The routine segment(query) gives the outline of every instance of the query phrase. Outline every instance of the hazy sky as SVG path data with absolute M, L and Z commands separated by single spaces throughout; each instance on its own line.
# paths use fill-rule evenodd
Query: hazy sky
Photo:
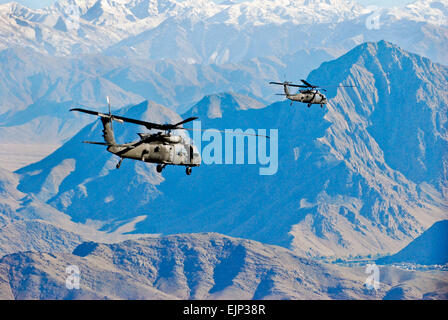
M 385 7 L 400 6 L 405 5 L 409 3 L 414 2 L 413 0 L 392 0 L 394 1 L 386 0 L 354 0 L 356 1 L 363 5 L 367 6 L 368 5 L 373 5 Z M 39 8 L 44 7 L 50 5 L 56 1 L 57 0 L 14 0 L 28 7 L 33 8 Z M 0 4 L 6 3 L 12 1 L 10 0 L 0 0 Z

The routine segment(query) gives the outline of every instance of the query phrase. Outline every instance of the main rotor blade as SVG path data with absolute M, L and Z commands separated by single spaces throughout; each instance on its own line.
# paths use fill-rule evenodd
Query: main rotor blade
M 102 117 L 109 117 L 109 115 L 102 113 L 90 110 L 78 108 L 73 108 L 69 110 L 72 111 L 76 111 L 85 113 Z
M 279 82 L 268 82 L 271 84 L 281 85 L 285 85 L 293 87 L 308 88 L 308 86 L 299 85 L 288 82 L 281 83 Z
M 176 129 L 191 131 L 201 131 L 203 132 L 208 131 L 212 131 L 224 133 L 230 133 L 223 130 L 211 129 L 196 129 L 182 128 L 178 128 Z M 236 134 L 250 136 L 255 136 L 264 137 L 268 139 L 270 139 L 270 137 L 266 135 L 262 135 L 246 133 L 234 132 L 232 132 L 232 134 Z
M 148 122 L 136 119 L 129 118 L 116 115 L 109 115 L 102 113 L 90 110 L 78 108 L 74 108 L 69 111 L 76 111 L 107 118 L 111 118 L 113 120 L 121 122 L 126 122 L 144 126 L 148 129 L 168 130 L 181 129 L 177 127 L 186 122 L 192 121 L 198 118 L 196 117 L 189 118 L 180 122 L 176 124 L 160 124 Z
M 328 86 L 316 87 L 314 88 L 319 89 L 326 92 L 328 91 L 324 88 L 334 88 L 351 87 L 356 87 L 358 86 L 346 85 L 330 85 Z
M 197 117 L 191 117 L 189 118 L 184 120 L 180 122 L 173 125 L 175 127 L 176 127 L 185 123 L 187 123 L 195 120 L 199 118 Z
M 306 81 L 307 80 L 301 79 L 302 82 L 309 87 L 313 87 L 311 88 L 317 87 L 313 85 Z
M 318 88 L 326 87 L 324 88 L 335 87 L 356 87 L 358 86 L 348 85 L 326 85 Z

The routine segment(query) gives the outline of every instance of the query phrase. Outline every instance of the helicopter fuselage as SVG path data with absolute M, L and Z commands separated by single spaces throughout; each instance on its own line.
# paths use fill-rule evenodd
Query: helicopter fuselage
M 302 90 L 295 94 L 286 94 L 286 96 L 289 100 L 294 101 L 310 104 L 318 104 L 322 105 L 327 103 L 327 99 L 326 96 L 317 90 Z
M 322 87 L 311 84 L 305 80 L 301 79 L 302 84 L 294 84 L 290 82 L 277 82 L 271 81 L 270 84 L 281 85 L 284 89 L 284 94 L 276 94 L 284 96 L 291 101 L 291 107 L 294 101 L 305 103 L 310 107 L 313 104 L 320 104 L 321 108 L 327 103 L 327 97 L 317 89 L 320 89 L 326 92 L 326 89 L 322 88 Z M 295 94 L 290 94 L 289 87 L 305 88 L 304 90 L 300 90 Z M 357 86 L 351 85 L 339 85 L 331 87 L 355 87 Z
M 310 84 L 304 80 L 300 80 L 305 84 L 301 85 L 294 84 L 290 82 L 282 82 L 284 83 L 276 82 L 271 82 L 269 84 L 282 85 L 284 89 L 284 94 L 278 94 L 284 96 L 291 101 L 291 106 L 294 101 L 308 104 L 308 108 L 313 104 L 320 104 L 322 108 L 324 104 L 327 104 L 327 99 L 325 95 L 318 90 L 318 87 Z M 296 93 L 290 93 L 289 88 L 292 87 L 307 88 L 304 90 L 300 90 Z
M 103 127 L 103 134 L 104 142 L 100 142 L 84 141 L 84 143 L 107 146 L 107 151 L 121 157 L 116 166 L 119 170 L 123 159 L 130 159 L 157 164 L 156 169 L 159 174 L 168 165 L 186 166 L 186 174 L 190 175 L 193 167 L 201 166 L 201 157 L 197 147 L 192 144 L 182 136 L 171 134 L 171 130 L 182 129 L 180 125 L 197 119 L 196 117 L 192 117 L 175 124 L 158 124 L 111 114 L 106 114 L 90 110 L 78 108 L 74 108 L 69 111 L 76 111 L 98 116 L 100 117 Z M 150 129 L 165 131 L 165 133 L 159 132 L 154 134 L 150 133 L 139 133 L 140 140 L 123 144 L 118 144 L 115 139 L 111 121 L 128 122 L 144 126 Z
M 179 136 L 169 136 L 172 140 L 171 142 L 165 141 L 153 141 L 145 142 L 141 140 L 122 145 L 114 145 L 107 148 L 108 151 L 122 158 L 138 160 L 150 163 L 177 165 L 192 167 L 200 166 L 201 162 L 201 157 L 196 146 L 185 142 L 183 138 Z

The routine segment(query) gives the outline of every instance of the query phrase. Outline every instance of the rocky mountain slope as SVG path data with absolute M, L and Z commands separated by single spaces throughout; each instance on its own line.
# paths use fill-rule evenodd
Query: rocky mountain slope
M 231 238 L 217 234 L 172 235 L 158 239 L 144 238 L 111 245 L 89 242 L 78 245 L 71 254 L 35 253 L 17 253 L 0 258 L 0 294 L 2 299 L 233 299 L 379 299 L 390 296 L 390 291 L 401 289 L 407 293 L 400 298 L 443 298 L 444 290 L 433 291 L 438 287 L 446 287 L 447 283 L 439 274 L 428 275 L 397 270 L 382 270 L 385 276 L 381 288 L 377 291 L 368 290 L 364 285 L 366 275 L 361 268 L 347 268 L 324 264 L 300 257 L 281 247 L 269 246 L 253 241 Z M 78 266 L 80 274 L 79 290 L 66 289 L 67 266 Z
M 69 116 L 67 108 L 74 104 L 88 106 L 92 108 L 106 108 L 106 96 L 111 96 L 112 109 L 142 102 L 145 98 L 161 103 L 174 110 L 181 106 L 185 109 L 200 100 L 205 95 L 221 91 L 234 91 L 261 97 L 271 94 L 273 89 L 266 85 L 267 73 L 276 77 L 284 66 L 278 61 L 268 59 L 240 64 L 229 64 L 218 66 L 194 65 L 173 61 L 156 61 L 122 59 L 97 55 L 69 57 L 54 57 L 23 48 L 14 48 L 0 51 L 0 126 L 16 126 L 30 121 L 38 117 L 51 116 L 68 120 Z M 293 64 L 294 56 L 285 57 L 289 64 Z
M 101 225 L 89 222 L 82 224 L 73 222 L 71 217 L 55 209 L 32 195 L 20 192 L 17 188 L 19 180 L 17 175 L 6 170 L 0 168 L 0 256 L 21 251 L 48 252 L 69 252 L 76 246 L 85 241 L 98 241 L 106 243 L 112 243 L 140 237 L 141 235 L 128 233 L 135 230 L 135 225 L 145 217 L 141 216 L 118 223 L 121 227 L 110 229 L 106 232 L 99 231 Z M 145 235 L 149 237 L 158 235 Z
M 391 253 L 402 248 L 436 221 L 446 218 L 446 152 L 447 138 L 446 133 L 447 93 L 446 88 L 447 68 L 407 52 L 387 42 L 363 44 L 337 60 L 326 63 L 310 74 L 308 81 L 324 85 L 330 78 L 336 84 L 356 84 L 356 88 L 331 89 L 327 92 L 330 102 L 326 109 L 312 108 L 297 104 L 291 107 L 288 102 L 279 102 L 262 109 L 258 103 L 245 102 L 246 109 L 238 105 L 239 96 L 217 95 L 205 98 L 183 116 L 200 116 L 202 128 L 278 129 L 278 170 L 274 176 L 259 176 L 260 165 L 234 165 L 204 164 L 187 177 L 180 168 L 168 167 L 161 175 L 156 173 L 154 166 L 126 160 L 119 171 L 114 168 L 116 160 L 99 147 L 82 145 L 79 141 L 101 139 L 98 122 L 88 126 L 51 156 L 18 172 L 20 179 L 19 190 L 31 194 L 55 208 L 69 215 L 78 223 L 89 219 L 101 221 L 103 232 L 117 227 L 117 220 L 122 221 L 144 215 L 148 217 L 136 225 L 137 232 L 168 233 L 213 231 L 293 248 L 297 253 L 317 255 L 335 255 Z M 122 111 L 126 115 L 154 121 L 156 114 L 162 113 L 167 123 L 181 118 L 160 106 L 144 103 Z M 130 141 L 140 129 L 116 124 L 119 141 Z
M 442 265 L 448 263 L 448 220 L 445 220 L 437 222 L 417 238 L 396 254 L 378 260 L 378 263 L 386 264 L 395 263 L 410 263 L 422 265 Z

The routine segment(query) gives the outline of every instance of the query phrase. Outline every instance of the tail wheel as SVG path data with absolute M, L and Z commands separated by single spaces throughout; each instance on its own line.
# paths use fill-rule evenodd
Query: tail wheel
M 159 173 L 161 173 L 163 169 L 163 166 L 159 164 L 156 166 L 156 171 Z
M 187 175 L 191 175 L 192 171 L 192 168 L 190 167 L 186 167 L 186 173 Z

